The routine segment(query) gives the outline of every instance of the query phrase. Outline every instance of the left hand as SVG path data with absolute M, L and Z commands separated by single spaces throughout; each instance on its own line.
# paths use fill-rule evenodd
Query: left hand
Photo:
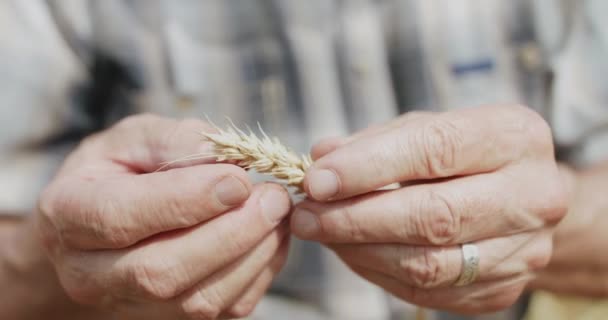
M 551 256 L 553 229 L 566 213 L 567 197 L 555 160 L 550 129 L 541 117 L 523 106 L 473 108 L 441 113 L 410 113 L 384 126 L 372 128 L 344 140 L 333 140 L 319 145 L 312 150 L 317 162 L 307 172 L 305 188 L 310 198 L 299 205 L 291 220 L 291 230 L 300 238 L 322 242 L 332 249 L 358 274 L 403 299 L 418 305 L 466 314 L 488 312 L 508 307 L 517 299 L 530 279 L 531 271 L 546 266 Z M 478 247 L 480 257 L 479 274 L 475 282 L 465 286 L 454 287 L 463 265 L 460 244 L 471 243 Z M 402 188 L 388 190 L 377 189 L 399 182 Z

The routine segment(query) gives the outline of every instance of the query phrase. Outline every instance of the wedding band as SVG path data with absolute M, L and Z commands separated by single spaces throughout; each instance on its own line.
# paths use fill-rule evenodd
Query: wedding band
M 461 247 L 463 261 L 462 264 L 462 270 L 460 275 L 458 279 L 455 283 L 454 286 L 465 286 L 470 284 L 474 282 L 477 277 L 479 273 L 479 262 L 480 260 L 478 247 L 473 244 L 463 244 Z

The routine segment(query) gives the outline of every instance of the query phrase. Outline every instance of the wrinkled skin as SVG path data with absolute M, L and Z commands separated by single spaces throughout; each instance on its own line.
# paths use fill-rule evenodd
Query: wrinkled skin
M 514 303 L 531 279 L 534 271 L 546 266 L 552 255 L 552 237 L 556 225 L 567 212 L 568 192 L 554 156 L 551 131 L 542 118 L 531 110 L 518 106 L 496 106 L 464 109 L 441 113 L 409 113 L 385 125 L 370 128 L 347 138 L 325 140 L 313 148 L 314 165 L 307 173 L 304 185 L 311 199 L 299 204 L 291 220 L 291 230 L 300 238 L 322 242 L 335 253 L 358 274 L 399 297 L 414 304 L 466 314 L 482 313 L 502 309 Z M 476 244 L 480 252 L 479 278 L 471 285 L 454 288 L 462 267 L 461 246 L 464 242 Z M 388 190 L 377 190 L 392 184 L 401 186 Z
M 161 163 L 199 152 L 209 152 L 209 147 L 196 132 L 212 129 L 204 123 L 196 120 L 175 121 L 149 115 L 141 115 L 128 118 L 106 131 L 86 139 L 66 161 L 60 171 L 41 196 L 36 221 L 41 240 L 65 292 L 75 301 L 126 319 L 220 319 L 246 316 L 252 311 L 285 261 L 287 252 L 287 225 L 283 221 L 291 207 L 289 196 L 282 187 L 272 184 L 252 185 L 243 169 L 229 164 L 212 164 L 205 160 L 182 162 L 156 173 Z

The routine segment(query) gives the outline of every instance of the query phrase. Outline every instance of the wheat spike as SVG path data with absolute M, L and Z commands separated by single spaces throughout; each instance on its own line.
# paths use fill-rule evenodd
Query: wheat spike
M 222 129 L 214 124 L 212 124 L 218 132 L 214 133 L 202 132 L 204 139 L 213 143 L 214 147 L 213 154 L 218 162 L 229 161 L 247 170 L 253 169 L 260 173 L 270 175 L 284 182 L 289 186 L 296 187 L 298 192 L 303 192 L 302 184 L 306 170 L 312 165 L 312 159 L 307 155 L 298 155 L 288 148 L 283 145 L 276 137 L 270 138 L 258 124 L 262 137 L 257 137 L 249 127 L 247 132 L 238 128 L 233 122 L 228 119 L 229 124 L 226 129 Z

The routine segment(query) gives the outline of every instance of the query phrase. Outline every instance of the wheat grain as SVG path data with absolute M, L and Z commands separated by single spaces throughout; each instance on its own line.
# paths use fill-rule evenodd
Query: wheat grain
M 214 147 L 212 154 L 216 157 L 216 161 L 221 162 L 227 161 L 232 162 L 241 167 L 247 170 L 252 169 L 260 173 L 270 175 L 284 182 L 289 186 L 296 187 L 299 193 L 303 191 L 302 183 L 307 169 L 312 165 L 312 159 L 307 155 L 298 155 L 290 149 L 286 147 L 275 137 L 270 138 L 258 124 L 262 137 L 259 137 L 248 127 L 248 133 L 238 128 L 232 121 L 228 120 L 229 124 L 226 129 L 222 129 L 214 124 L 212 124 L 218 133 L 201 132 L 204 139 L 213 143 Z

